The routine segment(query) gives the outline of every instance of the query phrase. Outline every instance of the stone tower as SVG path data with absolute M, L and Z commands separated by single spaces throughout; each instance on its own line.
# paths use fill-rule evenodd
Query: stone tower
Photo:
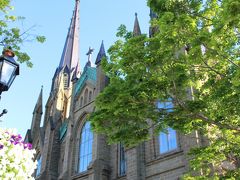
M 36 175 L 37 179 L 47 180 L 48 179 L 57 179 L 59 176 L 59 169 L 61 169 L 63 165 L 62 160 L 63 159 L 62 155 L 65 150 L 64 147 L 60 141 L 60 137 L 64 135 L 66 129 L 69 116 L 71 100 L 72 88 L 72 79 L 78 78 L 80 73 L 79 60 L 79 0 L 76 0 L 75 7 L 66 39 L 61 57 L 60 62 L 58 66 L 52 79 L 52 85 L 50 95 L 47 101 L 43 124 L 43 128 L 40 128 L 40 124 L 42 109 L 40 108 L 42 103 L 42 89 L 37 103 L 37 104 L 34 110 L 32 125 L 27 136 L 27 141 L 31 140 L 33 142 L 33 146 L 37 151 L 36 159 L 41 167 L 37 169 Z

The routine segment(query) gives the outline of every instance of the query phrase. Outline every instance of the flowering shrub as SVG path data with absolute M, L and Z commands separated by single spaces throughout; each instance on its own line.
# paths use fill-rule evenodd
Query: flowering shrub
M 1 180 L 10 180 L 14 179 L 19 180 L 26 180 L 35 179 L 31 176 L 36 168 L 36 162 L 33 161 L 35 150 L 32 150 L 32 145 L 28 143 L 24 143 L 21 136 L 20 135 L 16 135 L 16 131 L 11 129 L 4 129 L 0 128 L 0 174 Z

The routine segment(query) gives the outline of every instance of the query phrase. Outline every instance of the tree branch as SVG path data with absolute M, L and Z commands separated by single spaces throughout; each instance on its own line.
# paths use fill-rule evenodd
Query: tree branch
M 235 127 L 228 124 L 223 124 L 215 121 L 207 117 L 201 113 L 198 113 L 192 116 L 200 119 L 208 123 L 208 124 L 212 124 L 218 126 L 219 128 L 233 130 L 240 131 L 240 128 L 239 127 Z
M 239 68 L 240 66 L 235 63 L 226 56 L 222 54 L 218 53 L 220 52 L 216 50 L 208 47 L 204 44 L 203 44 L 206 48 L 206 49 L 211 51 L 221 56 L 225 59 L 227 59 L 227 61 L 231 63 L 237 67 Z
M 217 74 L 219 74 L 222 78 L 226 76 L 225 75 L 219 72 L 210 66 L 209 67 L 208 63 L 203 60 L 201 61 L 211 70 Z

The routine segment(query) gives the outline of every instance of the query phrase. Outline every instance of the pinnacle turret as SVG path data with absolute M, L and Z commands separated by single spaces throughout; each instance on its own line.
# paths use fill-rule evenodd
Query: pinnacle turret
M 135 13 L 135 19 L 133 32 L 133 36 L 137 36 L 141 35 L 141 32 L 139 23 L 137 15 L 137 13 Z
M 34 109 L 33 113 L 42 113 L 42 101 L 43 91 L 43 87 L 42 85 L 40 92 L 37 102 Z
M 41 121 L 42 111 L 43 108 L 42 107 L 43 89 L 43 87 L 42 85 L 41 90 L 39 96 L 34 109 L 33 114 L 31 128 L 29 136 L 30 140 L 32 137 L 33 139 L 35 135 L 36 137 L 36 133 L 39 132 L 40 125 Z
M 99 52 L 98 53 L 95 63 L 97 65 L 100 63 L 103 57 L 106 57 L 106 55 L 103 41 L 102 41 Z

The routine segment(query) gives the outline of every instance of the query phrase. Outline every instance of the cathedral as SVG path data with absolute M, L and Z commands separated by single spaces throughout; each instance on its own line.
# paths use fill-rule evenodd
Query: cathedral
M 97 95 L 107 86 L 109 79 L 104 74 L 101 67 L 101 59 L 106 56 L 103 41 L 101 45 L 95 61 L 95 66 L 91 65 L 93 49 L 89 48 L 87 62 L 82 71 L 80 71 L 79 58 L 79 6 L 80 0 L 76 0 L 75 7 L 60 62 L 53 76 L 51 91 L 45 106 L 45 112 L 43 117 L 42 90 L 41 90 L 33 112 L 32 124 L 25 137 L 25 141 L 32 143 L 34 149 L 36 149 L 35 159 L 37 162 L 37 168 L 34 174 L 35 179 L 40 180 L 146 180 L 176 180 L 189 170 L 189 162 L 188 153 L 190 148 L 194 146 L 200 146 L 202 142 L 199 141 L 198 132 L 194 132 L 189 135 L 183 135 L 171 128 L 167 129 L 168 133 L 162 132 L 156 135 L 150 129 L 151 139 L 133 148 L 125 148 L 122 143 L 116 144 L 108 145 L 103 134 L 97 134 L 92 131 L 88 116 L 95 108 L 94 101 Z M 134 37 L 141 34 L 139 23 L 136 14 L 133 32 Z M 166 103 L 159 106 L 171 106 L 171 103 Z M 150 17 L 153 18 L 154 14 L 150 12 Z M 43 124 L 41 128 L 41 119 L 43 118 Z

